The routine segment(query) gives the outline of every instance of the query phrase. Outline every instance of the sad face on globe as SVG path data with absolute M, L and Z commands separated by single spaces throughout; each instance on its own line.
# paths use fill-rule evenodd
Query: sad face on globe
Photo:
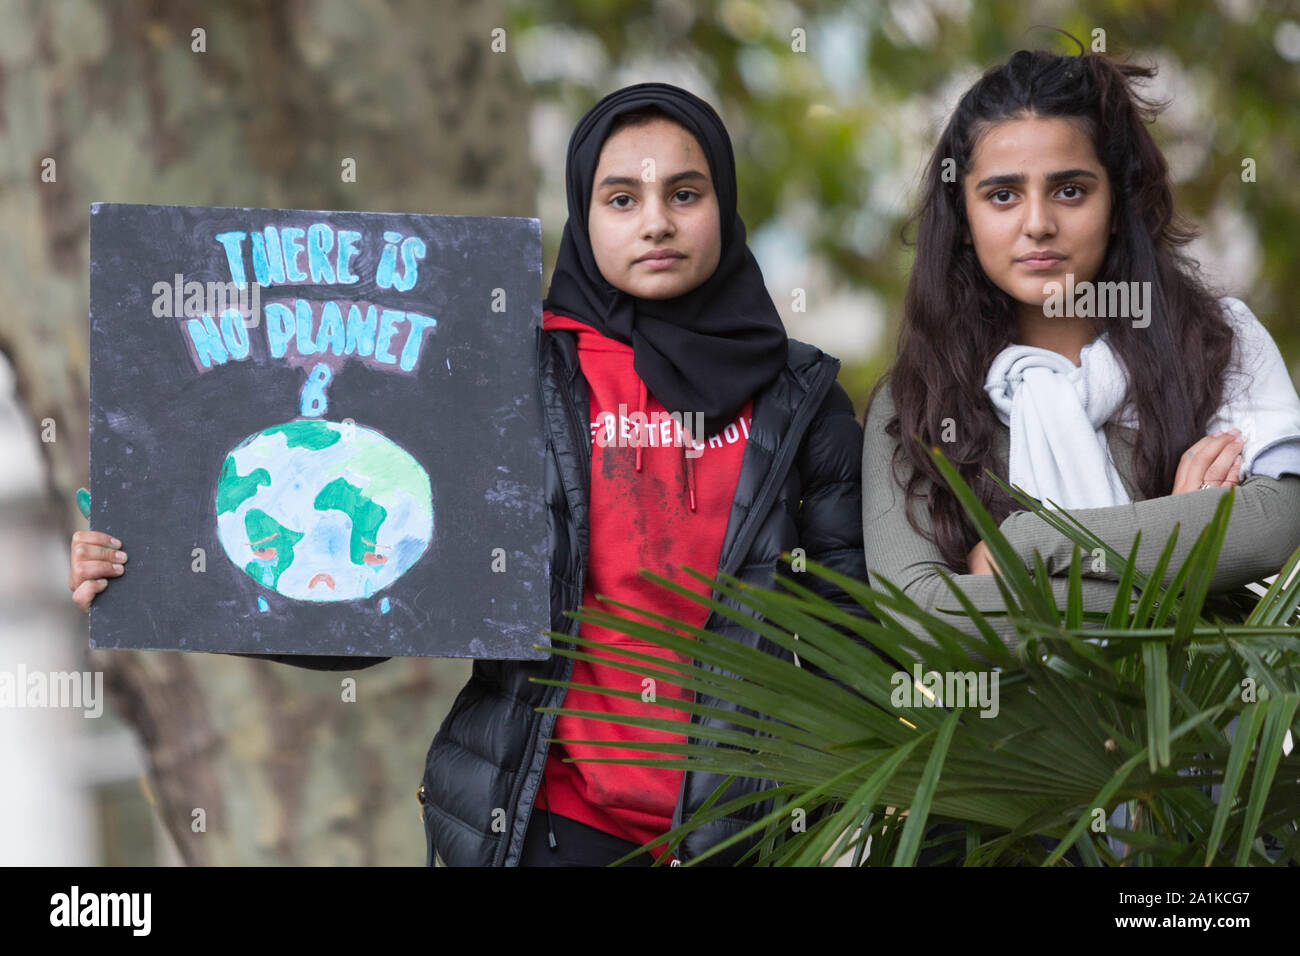
M 301 419 L 271 427 L 248 437 L 226 455 L 216 488 L 217 535 L 229 558 L 259 584 L 287 598 L 308 601 L 341 601 L 367 598 L 387 588 L 412 566 L 432 543 L 433 521 L 431 485 L 427 472 L 408 452 L 375 430 L 347 422 Z

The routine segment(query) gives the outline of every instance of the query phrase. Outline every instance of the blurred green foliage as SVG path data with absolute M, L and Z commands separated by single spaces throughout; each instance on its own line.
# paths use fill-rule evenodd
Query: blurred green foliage
M 775 223 L 801 253 L 824 264 L 829 284 L 870 293 L 884 303 L 887 329 L 881 348 L 864 361 L 847 363 L 841 377 L 861 411 L 868 390 L 890 361 L 911 252 L 900 238 L 922 168 L 957 97 L 983 70 L 1025 47 L 1078 53 L 1059 27 L 1091 47 L 1102 29 L 1107 54 L 1162 67 L 1155 88 L 1171 106 L 1153 132 L 1173 164 L 1180 211 L 1200 224 L 1222 268 L 1223 291 L 1242 297 L 1271 331 L 1294 369 L 1300 367 L 1300 229 L 1300 127 L 1296 115 L 1300 98 L 1300 6 L 1278 0 L 1079 0 L 1068 5 L 1048 2 L 933 0 L 852 3 L 653 0 L 520 0 L 509 5 L 511 34 L 532 40 L 532 54 L 546 69 L 531 78 L 536 105 L 556 105 L 575 120 L 600 96 L 627 83 L 657 78 L 712 95 L 736 145 L 741 211 L 751 236 Z M 808 282 L 808 314 L 834 290 Z M 1256 182 L 1243 182 L 1243 160 L 1254 159 Z M 547 222 L 552 244 L 559 231 Z

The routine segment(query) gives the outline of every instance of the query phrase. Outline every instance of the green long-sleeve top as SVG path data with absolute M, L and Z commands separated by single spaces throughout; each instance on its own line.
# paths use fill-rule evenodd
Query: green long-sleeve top
M 867 414 L 863 455 L 863 525 L 866 562 L 870 578 L 887 578 L 920 606 L 969 634 L 979 633 L 968 616 L 939 612 L 960 606 L 934 567 L 942 567 L 979 610 L 1006 610 L 993 576 L 968 574 L 945 564 L 937 546 L 910 526 L 904 508 L 905 493 L 891 473 L 896 442 L 884 431 L 895 410 L 888 384 L 880 389 Z M 1228 488 L 1214 488 L 1144 500 L 1133 479 L 1134 430 L 1110 422 L 1104 429 L 1115 466 L 1133 503 L 1119 506 L 1071 510 L 1072 515 L 1119 554 L 1128 555 L 1138 530 L 1142 532 L 1135 567 L 1149 577 L 1176 523 L 1180 533 L 1164 581 L 1168 585 Z M 1237 487 L 1217 566 L 1209 588 L 1212 593 L 1232 590 L 1276 573 L 1300 543 L 1300 478 L 1287 474 L 1278 479 L 1253 474 Z M 1073 542 L 1031 511 L 1015 511 L 1001 522 L 1000 529 L 1032 574 L 1034 550 L 1043 557 L 1059 607 L 1065 607 Z M 1083 560 L 1082 596 L 1086 610 L 1110 611 L 1117 593 L 1120 569 L 1092 570 L 1092 560 Z M 910 504 L 920 527 L 928 531 L 931 523 L 924 499 L 930 484 L 925 479 L 918 486 L 922 497 Z M 999 424 L 994 447 L 1005 476 L 1009 449 L 1009 428 Z M 995 616 L 987 620 L 1012 649 L 1017 643 L 1012 624 Z M 897 476 L 906 483 L 908 464 L 900 459 Z M 926 637 L 920 625 L 902 620 L 915 634 Z

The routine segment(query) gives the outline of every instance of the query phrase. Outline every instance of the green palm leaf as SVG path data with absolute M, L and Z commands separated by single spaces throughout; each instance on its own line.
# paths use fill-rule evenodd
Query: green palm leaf
M 709 594 L 643 571 L 645 578 L 761 635 L 803 665 L 650 611 L 613 601 L 569 615 L 676 653 L 672 660 L 584 638 L 552 633 L 552 652 L 669 682 L 689 692 L 687 699 L 657 693 L 649 704 L 689 713 L 692 721 L 583 712 L 590 719 L 674 733 L 680 739 L 664 743 L 585 741 L 610 753 L 590 760 L 714 773 L 722 780 L 703 809 L 651 844 L 677 846 L 694 829 L 727 815 L 744 820 L 743 828 L 685 865 L 709 860 L 730 847 L 752 844 L 745 860 L 761 865 L 912 865 L 926 845 L 928 826 L 937 821 L 963 824 L 965 839 L 947 855 L 970 866 L 1019 861 L 1058 866 L 1074 848 L 1085 865 L 1210 865 L 1231 855 L 1234 864 L 1285 865 L 1300 854 L 1300 755 L 1291 750 L 1300 695 L 1300 548 L 1263 594 L 1234 595 L 1231 609 L 1209 589 L 1234 497 L 1227 493 L 1179 568 L 1172 568 L 1172 538 L 1148 577 L 1136 569 L 1137 541 L 1124 557 L 1064 512 L 1007 488 L 1030 510 L 1075 542 L 1064 609 L 1057 606 L 1041 558 L 1023 564 L 968 486 L 937 449 L 930 454 L 989 548 L 1019 647 L 1011 648 L 949 576 L 939 570 L 953 597 L 952 611 L 973 621 L 972 634 L 921 608 L 889 580 L 857 581 L 813 561 L 764 590 L 729 576 L 692 573 Z M 1104 554 L 1117 572 L 1121 591 L 1109 613 L 1083 613 L 1081 594 L 1083 552 Z M 1135 825 L 1121 831 L 1107 822 L 1121 802 L 1134 807 Z M 831 602 L 809 577 L 838 586 L 851 604 Z M 730 785 L 741 778 L 763 782 L 759 789 L 727 799 Z M 542 682 L 631 698 L 641 696 L 566 682 Z

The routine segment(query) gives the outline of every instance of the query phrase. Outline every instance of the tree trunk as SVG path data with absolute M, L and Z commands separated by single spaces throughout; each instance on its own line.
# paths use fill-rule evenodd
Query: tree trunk
M 206 4 L 183 2 L 8 4 L 0 50 L 0 219 L 10 254 L 0 258 L 0 347 L 16 369 L 18 395 L 42 440 L 50 493 L 60 503 L 63 540 L 85 524 L 74 503 L 75 488 L 88 485 L 88 226 L 91 201 L 534 216 L 535 178 L 527 148 L 528 98 L 508 40 L 506 52 L 493 52 L 493 30 L 505 24 L 497 3 L 397 0 L 360 6 L 326 1 Z M 422 864 L 426 848 L 415 794 L 429 740 L 468 671 L 467 663 L 404 658 L 356 672 L 318 672 L 231 656 L 172 652 L 88 651 L 87 668 L 104 671 L 110 702 L 138 733 L 147 752 L 154 808 L 190 864 Z M 357 703 L 342 702 L 340 680 L 357 679 Z M 356 163 L 356 182 L 343 182 L 342 163 Z M 198 28 L 207 52 L 195 51 Z

